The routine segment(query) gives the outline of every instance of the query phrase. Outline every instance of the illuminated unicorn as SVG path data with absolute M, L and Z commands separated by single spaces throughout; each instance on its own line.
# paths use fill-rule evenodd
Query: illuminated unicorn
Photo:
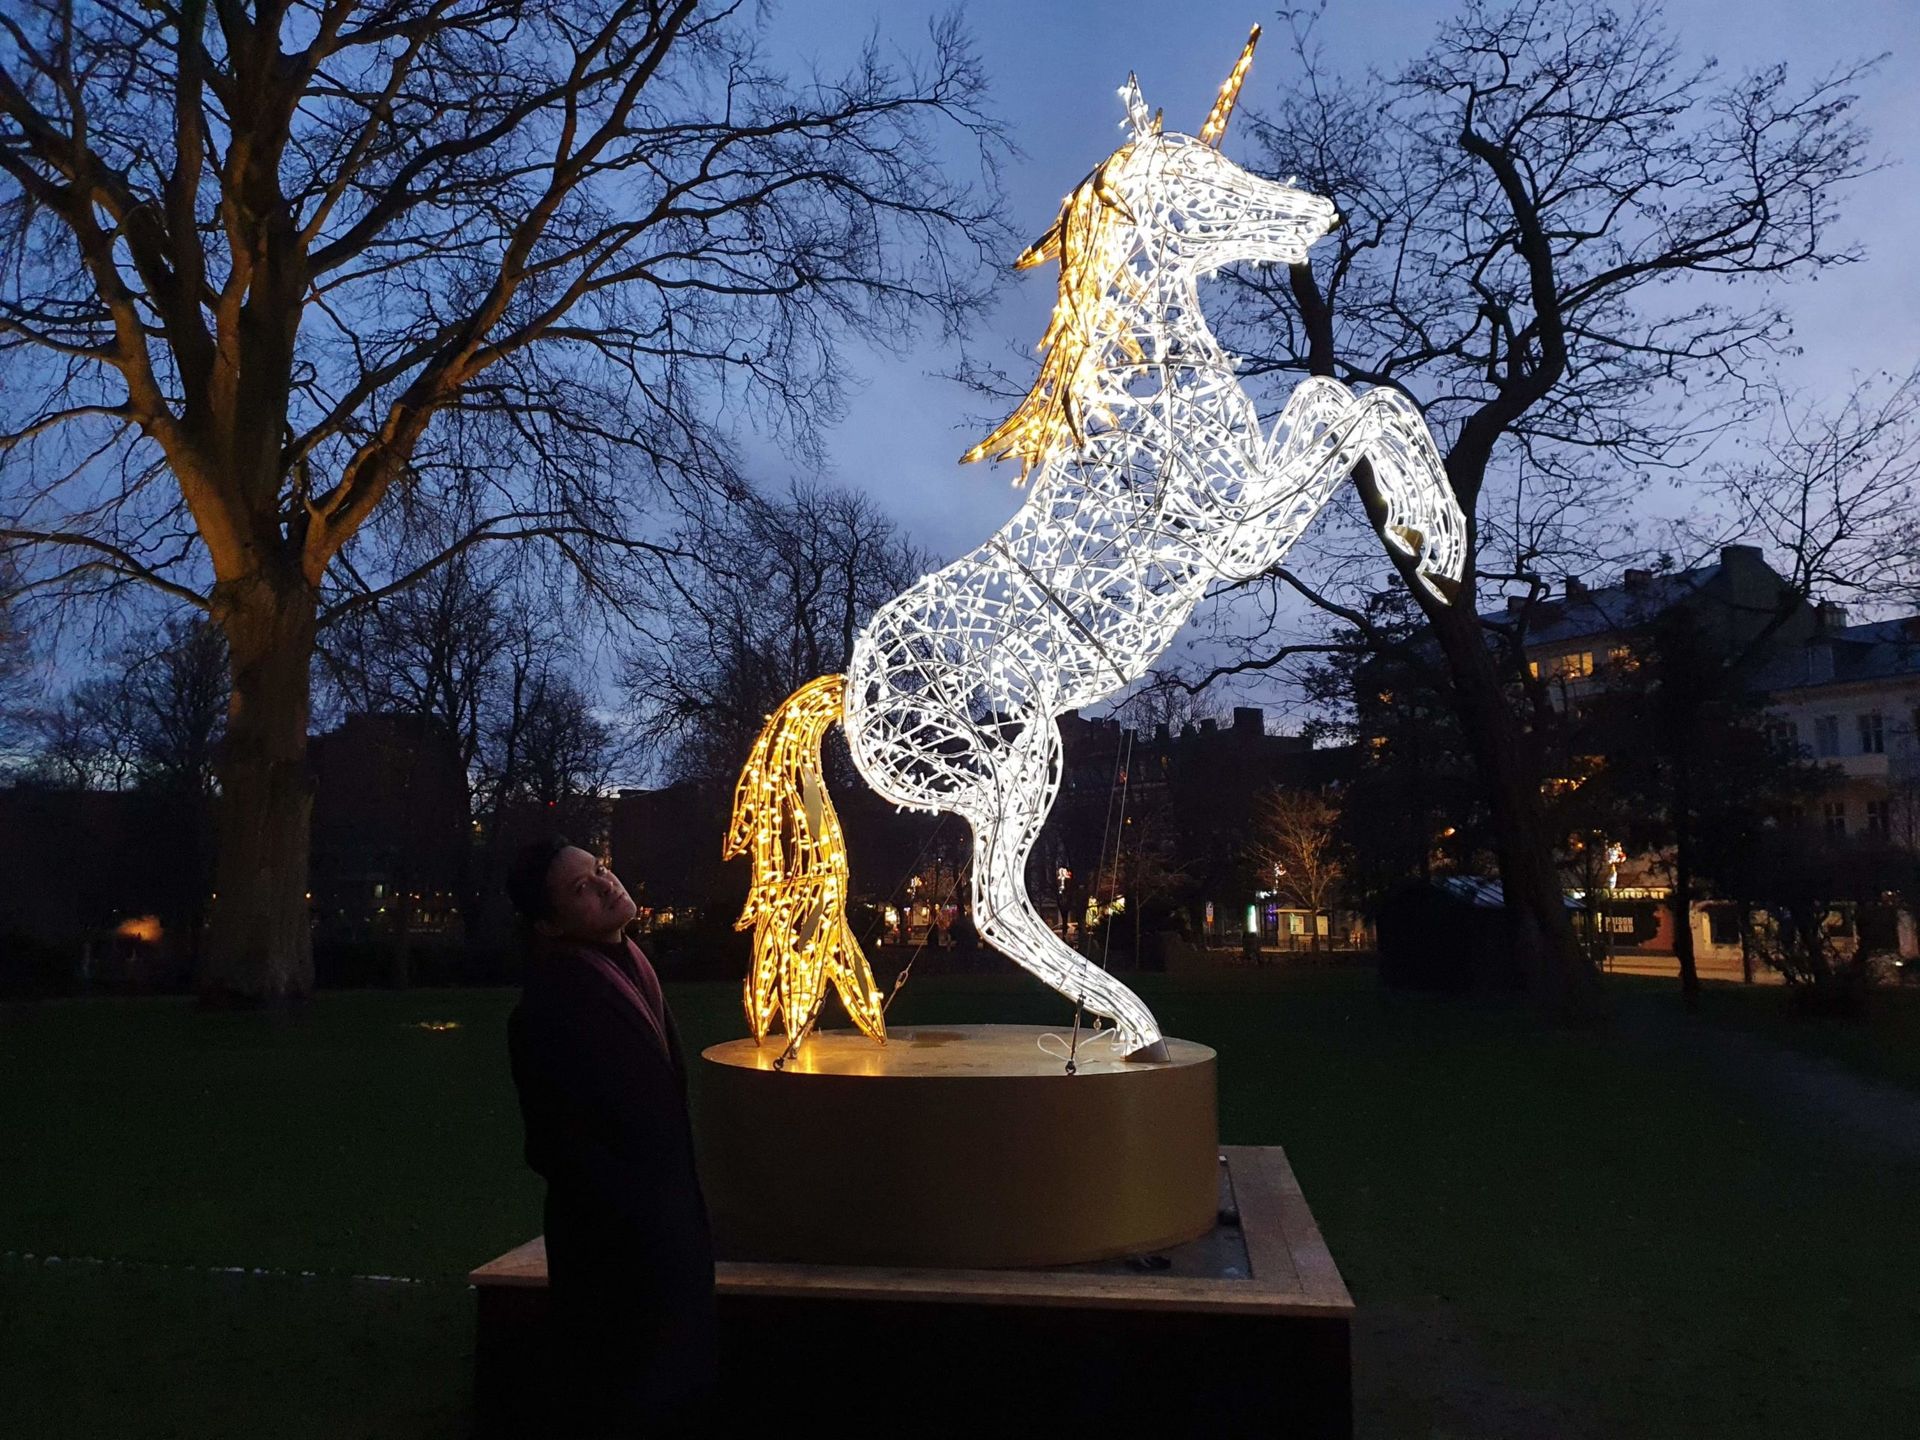
M 1197 136 L 1165 132 L 1131 76 L 1122 92 L 1131 137 L 1068 196 L 1053 226 L 1015 262 L 1020 269 L 1057 259 L 1060 282 L 1039 378 L 1015 413 L 963 459 L 1012 459 L 1032 486 L 1025 505 L 982 546 L 916 583 L 876 613 L 855 640 L 848 674 L 811 681 L 770 716 L 739 781 L 725 854 L 751 853 L 754 885 L 738 927 L 756 930 L 745 1006 L 756 1039 L 783 1016 L 791 1051 L 816 1020 L 830 982 L 863 1032 L 884 1040 L 883 1001 L 844 916 L 850 879 L 840 829 L 819 774 L 819 742 L 839 719 L 862 777 L 897 805 L 964 816 L 974 833 L 973 918 L 983 938 L 1065 996 L 1113 1022 L 1114 1044 L 1137 1059 L 1165 1056 L 1155 1017 L 1127 986 L 1057 937 L 1029 901 L 1024 868 L 1061 780 L 1060 713 L 1107 699 L 1145 675 L 1212 585 L 1253 577 L 1275 566 L 1361 459 L 1370 460 L 1382 505 L 1375 521 L 1429 589 L 1462 577 L 1465 525 L 1418 407 L 1389 387 L 1357 395 L 1331 379 L 1304 381 L 1267 431 L 1199 307 L 1198 280 L 1238 263 L 1298 264 L 1337 220 L 1328 200 L 1246 173 L 1217 149 L 1251 58 L 1257 27 Z

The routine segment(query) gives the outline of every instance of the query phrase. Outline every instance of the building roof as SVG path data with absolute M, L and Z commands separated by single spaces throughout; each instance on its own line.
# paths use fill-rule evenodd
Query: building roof
M 1757 678 L 1758 688 L 1776 691 L 1913 677 L 1920 678 L 1920 614 L 1828 629 L 1817 633 L 1805 646 L 1776 657 Z
M 1637 571 L 1618 584 L 1581 591 L 1537 604 L 1526 636 L 1529 646 L 1545 646 L 1619 632 L 1647 624 L 1677 604 L 1697 596 L 1721 576 L 1724 567 L 1720 561 L 1685 571 L 1666 573 Z
M 1503 882 L 1489 877 L 1457 875 L 1437 878 L 1434 883 L 1442 892 L 1477 909 L 1499 910 L 1505 908 Z M 1576 911 L 1585 909 L 1583 903 L 1571 897 L 1564 897 L 1563 902 L 1566 909 Z

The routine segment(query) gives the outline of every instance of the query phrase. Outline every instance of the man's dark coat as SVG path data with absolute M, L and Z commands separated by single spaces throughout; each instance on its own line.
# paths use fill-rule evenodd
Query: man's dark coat
M 558 1428 L 599 1435 L 653 1430 L 712 1383 L 715 1361 L 713 1260 L 706 1209 L 697 1177 L 680 1041 L 663 997 L 656 1016 L 649 1001 L 659 990 L 637 948 L 548 941 L 532 957 L 522 999 L 509 1022 L 509 1047 L 525 1125 L 527 1163 L 548 1182 L 545 1229 L 556 1346 L 552 1370 L 563 1411 Z

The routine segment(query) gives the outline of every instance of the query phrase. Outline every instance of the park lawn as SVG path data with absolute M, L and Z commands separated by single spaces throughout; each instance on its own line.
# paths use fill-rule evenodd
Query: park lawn
M 1363 1436 L 1877 1436 L 1907 1433 L 1920 1406 L 1920 1268 L 1912 1241 L 1920 1174 L 1845 1150 L 1674 1048 L 1641 1046 L 1622 1029 L 1554 1032 L 1517 1009 L 1386 994 L 1362 971 L 1143 977 L 1142 988 L 1169 1031 L 1220 1049 L 1223 1140 L 1284 1144 L 1352 1290 L 1402 1341 L 1383 1349 L 1362 1325 L 1356 1377 Z M 325 994 L 300 1017 L 202 1015 L 173 1000 L 59 1002 L 0 1013 L 0 1436 L 454 1436 L 465 1432 L 472 1327 L 464 1271 L 538 1231 L 538 1185 L 523 1171 L 503 1041 L 510 991 Z M 902 995 L 896 1022 L 1065 1021 L 1060 1002 L 1019 978 L 919 978 Z M 738 1034 L 735 986 L 669 987 L 690 1045 Z M 1517 1405 L 1533 1427 L 1499 1428 L 1487 1417 Z
M 1846 1069 L 1913 1090 L 1920 1090 L 1920 985 L 1880 986 L 1870 994 L 1865 1014 L 1857 1019 L 1797 1015 L 1788 1005 L 1786 993 L 1779 987 L 1714 985 L 1703 996 L 1702 1015 L 1710 1021 L 1752 1032 L 1775 1044 L 1838 1063 Z

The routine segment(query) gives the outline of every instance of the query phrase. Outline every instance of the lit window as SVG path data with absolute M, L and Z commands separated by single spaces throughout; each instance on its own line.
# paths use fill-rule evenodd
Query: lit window
M 1555 676 L 1565 681 L 1592 676 L 1594 668 L 1594 654 L 1590 652 L 1573 652 L 1555 657 L 1552 663 Z
M 1837 716 L 1829 715 L 1815 718 L 1815 738 L 1817 755 L 1824 759 L 1839 756 L 1839 720 Z
M 1629 671 L 1637 668 L 1638 662 L 1631 648 L 1626 646 L 1617 646 L 1609 649 L 1607 659 L 1609 668 Z

